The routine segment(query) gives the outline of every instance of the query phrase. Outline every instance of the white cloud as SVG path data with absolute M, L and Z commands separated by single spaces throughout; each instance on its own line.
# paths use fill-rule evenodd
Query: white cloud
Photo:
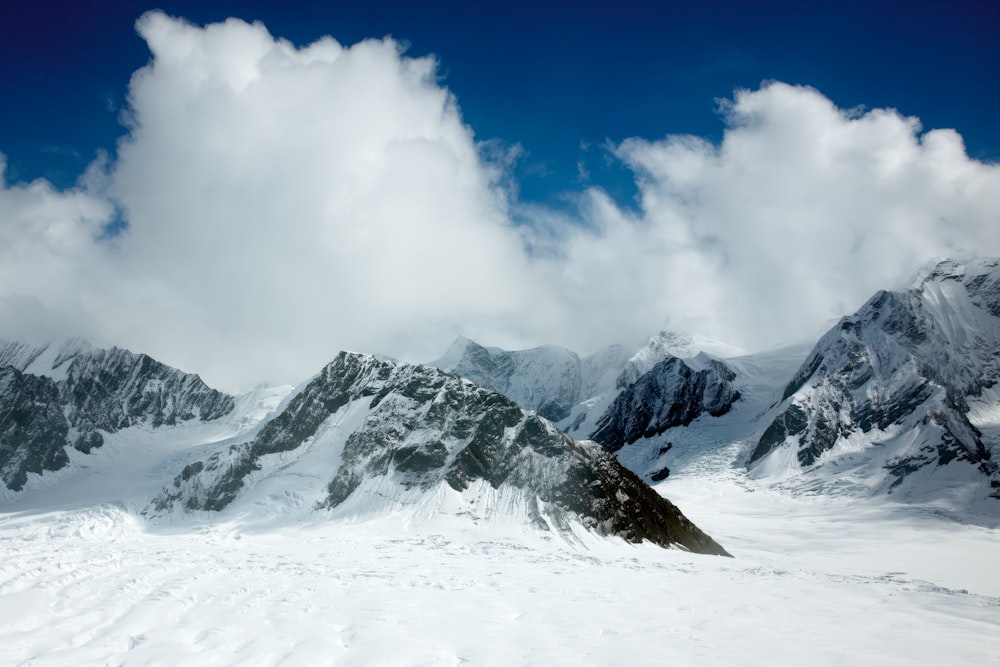
M 6 160 L 0 153 L 0 322 L 6 337 L 43 339 L 65 335 L 92 335 L 89 312 L 95 298 L 94 291 L 76 286 L 93 285 L 102 278 L 106 255 L 101 245 L 95 242 L 112 215 L 112 207 L 107 201 L 80 190 L 58 192 L 46 181 L 40 180 L 25 184 L 8 184 L 4 177 Z
M 154 12 L 138 22 L 155 58 L 132 78 L 129 100 L 133 125 L 111 173 L 112 193 L 131 225 L 122 241 L 123 269 L 132 279 L 125 300 L 133 312 L 150 314 L 159 330 L 136 318 L 127 339 L 202 370 L 209 377 L 245 383 L 260 377 L 287 379 L 307 376 L 343 347 L 430 358 L 461 328 L 526 316 L 531 290 L 528 261 L 506 216 L 507 200 L 495 180 L 501 175 L 480 160 L 471 130 L 463 124 L 451 94 L 436 83 L 434 60 L 405 58 L 392 40 L 366 41 L 346 48 L 327 38 L 300 50 L 270 36 L 262 25 L 233 20 L 201 29 Z M 187 339 L 210 342 L 203 350 L 193 349 Z
M 584 352 L 616 340 L 633 340 L 670 325 L 753 348 L 814 333 L 825 320 L 852 311 L 876 289 L 891 286 L 931 257 L 965 253 L 1000 254 L 1000 178 L 997 167 L 969 160 L 956 133 L 944 129 L 921 134 L 918 122 L 890 111 L 844 112 L 814 90 L 777 84 L 739 93 L 723 110 L 728 127 L 720 146 L 692 137 L 623 141 L 613 152 L 637 173 L 641 196 L 637 212 L 622 209 L 597 187 L 579 194 L 580 215 L 521 205 L 515 217 L 534 221 L 534 230 L 513 225 L 511 166 L 520 148 L 476 143 L 430 58 L 407 58 L 393 40 L 370 40 L 346 48 L 328 37 L 302 49 L 272 37 L 262 25 L 233 20 L 202 28 L 153 12 L 137 24 L 154 57 L 129 83 L 128 127 L 113 163 L 96 162 L 76 190 L 57 192 L 44 182 L 0 186 L 0 311 L 4 335 L 71 333 L 148 352 L 225 388 L 242 388 L 258 381 L 301 381 L 342 348 L 384 352 L 415 360 L 434 358 L 458 332 L 496 345 L 565 344 Z M 99 236 L 117 209 L 129 227 L 112 241 Z
M 968 159 L 960 136 L 952 130 L 934 130 L 921 135 L 919 121 L 882 108 L 865 113 L 843 111 L 814 89 L 772 82 L 755 91 L 740 91 L 723 108 L 728 128 L 719 146 L 691 136 L 670 136 L 658 142 L 629 138 L 616 147 L 616 154 L 637 173 L 641 200 L 637 217 L 620 210 L 598 189 L 589 190 L 587 216 L 598 231 L 572 233 L 564 248 L 572 292 L 583 303 L 596 291 L 610 328 L 626 321 L 637 331 L 670 324 L 752 349 L 815 335 L 827 320 L 855 310 L 876 290 L 893 287 L 932 257 L 1000 254 L 1000 168 Z

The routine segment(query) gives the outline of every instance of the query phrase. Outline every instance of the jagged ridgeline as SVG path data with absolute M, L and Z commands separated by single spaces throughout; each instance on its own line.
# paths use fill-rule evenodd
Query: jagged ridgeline
M 658 363 L 650 370 L 625 387 L 599 422 L 591 437 L 610 451 L 616 452 L 625 445 L 660 434 L 673 427 L 687 425 L 704 413 L 716 417 L 727 413 L 740 395 L 733 385 L 735 373 L 721 361 L 710 359 L 702 370 L 694 370 L 678 357 L 670 357 Z
M 197 375 L 184 373 L 161 363 L 144 354 L 136 354 L 120 348 L 98 349 L 79 341 L 65 343 L 34 345 L 16 342 L 0 343 L 0 479 L 10 490 L 19 491 L 24 487 L 28 474 L 59 470 L 69 463 L 68 446 L 86 454 L 104 444 L 103 434 L 141 424 L 156 428 L 196 419 L 207 421 L 220 418 L 232 411 L 235 405 L 233 397 L 208 387 Z
M 191 464 L 154 500 L 148 511 L 155 514 L 173 509 L 221 511 L 234 503 L 271 473 L 312 456 L 329 463 L 329 477 L 313 499 L 315 510 L 334 509 L 350 504 L 363 507 L 367 497 L 375 502 L 415 503 L 443 489 L 478 501 L 491 497 L 496 512 L 517 508 L 540 527 L 563 530 L 576 523 L 598 533 L 704 553 L 727 555 L 724 549 L 683 516 L 681 512 L 595 444 L 577 442 L 534 413 L 527 412 L 505 396 L 438 369 L 382 361 L 367 355 L 341 353 L 290 400 L 284 409 L 261 429 L 253 440 L 226 448 L 204 461 Z
M 767 459 L 782 459 L 781 451 L 793 450 L 795 464 L 805 469 L 826 465 L 841 468 L 875 467 L 867 476 L 873 490 L 921 492 L 937 488 L 926 481 L 947 465 L 953 477 L 964 464 L 972 481 L 986 482 L 986 493 L 1000 499 L 1000 471 L 984 441 L 987 436 L 997 441 L 1000 432 L 985 433 L 971 421 L 977 413 L 995 403 L 996 386 L 1000 379 L 1000 260 L 984 259 L 961 263 L 946 260 L 933 267 L 908 290 L 878 292 L 856 314 L 844 318 L 820 340 L 782 394 L 781 401 L 749 457 L 751 467 L 775 465 Z M 862 445 L 870 456 L 851 456 Z M 950 478 L 947 486 L 955 486 L 958 478 Z
M 604 375 L 608 374 L 607 364 L 624 366 L 629 358 L 619 346 L 614 346 L 589 357 L 582 358 L 572 351 L 556 346 L 546 346 L 525 350 L 512 351 L 484 347 L 460 335 L 443 357 L 427 364 L 446 371 L 453 372 L 491 390 L 504 394 L 526 409 L 537 411 L 541 416 L 554 422 L 558 422 L 568 417 L 574 406 L 598 391 Z
M 525 409 L 534 410 L 574 436 L 594 440 L 613 452 L 638 440 L 660 434 L 672 427 L 686 425 L 705 413 L 715 416 L 724 415 L 741 396 L 734 384 L 737 374 L 723 362 L 697 350 L 695 340 L 675 333 L 659 332 L 636 351 L 622 345 L 609 346 L 583 359 L 567 349 L 551 346 L 512 351 L 484 347 L 460 336 L 444 355 L 429 365 L 453 372 L 509 397 Z M 678 354 L 689 355 L 684 360 Z M 589 414 L 595 408 L 601 412 Z

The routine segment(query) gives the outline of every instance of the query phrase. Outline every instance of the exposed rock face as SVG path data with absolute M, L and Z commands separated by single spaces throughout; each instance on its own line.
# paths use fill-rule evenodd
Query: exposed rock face
M 28 474 L 59 470 L 69 463 L 66 445 L 86 454 L 104 443 L 103 435 L 140 423 L 154 428 L 195 419 L 212 420 L 228 414 L 235 405 L 233 397 L 209 388 L 196 376 L 173 369 L 144 355 L 117 348 L 96 349 L 78 340 L 61 345 L 33 345 L 17 342 L 0 344 L 0 416 L 0 454 L 0 478 L 12 491 L 22 490 Z
M 357 497 L 365 485 L 378 481 L 379 502 L 399 502 L 446 486 L 459 494 L 488 488 L 524 507 L 539 526 L 561 528 L 575 521 L 598 533 L 616 535 L 631 541 L 649 540 L 663 546 L 677 545 L 695 552 L 725 554 L 724 550 L 683 516 L 681 512 L 594 444 L 575 442 L 544 419 L 527 412 L 506 397 L 461 378 L 433 368 L 380 361 L 370 356 L 342 353 L 298 393 L 250 442 L 232 446 L 206 460 L 188 466 L 152 504 L 149 511 L 162 512 L 178 506 L 188 510 L 221 510 L 238 500 L 267 470 L 276 453 L 285 462 L 304 456 L 313 447 L 341 448 L 325 458 L 338 461 L 328 471 L 329 481 L 317 496 L 316 509 L 331 509 Z
M 194 419 L 213 420 L 230 413 L 235 405 L 233 397 L 208 387 L 197 375 L 184 373 L 159 362 L 144 354 L 137 354 L 118 348 L 97 350 L 75 357 L 70 364 L 62 387 L 71 423 L 91 422 L 96 428 L 112 432 L 143 421 L 154 428 Z
M 62 412 L 58 386 L 51 378 L 23 374 L 12 366 L 0 368 L 0 479 L 12 490 L 21 490 L 26 482 L 28 473 L 41 473 L 46 470 L 56 470 L 65 466 L 69 460 L 65 450 L 69 434 L 69 425 Z
M 847 441 L 889 445 L 893 454 L 882 468 L 891 476 L 886 490 L 895 489 L 917 470 L 963 461 L 1000 484 L 980 430 L 969 421 L 970 403 L 980 399 L 1000 378 L 1000 261 L 980 260 L 962 265 L 951 261 L 939 263 L 909 290 L 877 293 L 854 315 L 845 318 L 821 339 L 784 391 L 779 408 L 749 457 L 751 467 L 783 447 L 793 447 L 798 464 L 805 469 L 821 463 L 826 453 Z
M 535 410 L 575 437 L 594 440 L 613 452 L 642 438 L 657 435 L 674 426 L 686 425 L 704 413 L 719 416 L 726 413 L 740 395 L 734 386 L 735 373 L 722 362 L 697 351 L 697 344 L 712 342 L 664 331 L 652 336 L 635 352 L 622 345 L 609 346 L 584 359 L 567 350 L 552 346 L 512 352 L 485 347 L 460 337 L 444 356 L 430 365 L 454 372 L 507 396 L 526 409 Z
M 709 360 L 703 369 L 696 371 L 678 357 L 670 357 L 659 362 L 625 388 L 614 401 L 597 426 L 592 438 L 613 452 L 642 438 L 658 435 L 670 428 L 689 424 L 705 412 L 715 417 L 725 414 L 739 397 L 739 393 L 732 384 L 736 376 L 722 361 Z
M 672 358 L 689 358 L 698 354 L 699 350 L 695 348 L 694 340 L 690 336 L 668 331 L 661 331 L 648 339 L 645 345 L 630 356 L 616 380 L 616 387 L 620 390 L 627 389 L 650 371 L 660 362 Z

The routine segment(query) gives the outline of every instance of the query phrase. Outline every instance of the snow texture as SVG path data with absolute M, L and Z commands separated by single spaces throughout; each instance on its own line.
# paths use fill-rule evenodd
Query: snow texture
M 137 502 L 200 448 L 217 446 L 250 412 L 217 421 L 153 430 L 138 426 L 111 435 L 91 468 L 75 467 L 55 473 L 61 483 L 34 488 L 0 504 L 0 663 L 13 665 L 150 664 L 254 665 L 491 664 L 692 665 L 706 664 L 833 665 L 869 663 L 896 665 L 993 664 L 1000 655 L 1000 534 L 996 528 L 965 525 L 877 498 L 784 494 L 734 466 L 741 450 L 728 446 L 680 463 L 660 490 L 680 500 L 734 552 L 736 559 L 706 557 L 581 533 L 572 541 L 510 523 L 476 523 L 451 513 L 420 517 L 404 510 L 362 522 L 321 518 L 269 522 L 258 510 L 224 518 L 177 514 L 153 524 L 136 515 Z M 281 395 L 261 398 L 273 408 Z
M 59 457 L 24 474 L 19 489 L 0 489 L 0 665 L 283 664 L 630 664 L 906 665 L 993 664 L 1000 658 L 1000 523 L 991 470 L 1000 445 L 1000 261 L 979 260 L 929 266 L 908 291 L 881 292 L 817 343 L 724 359 L 737 400 L 715 417 L 708 411 L 617 450 L 617 461 L 647 480 L 670 467 L 670 476 L 650 490 L 594 444 L 575 442 L 501 396 L 447 373 L 345 353 L 303 386 L 268 388 L 216 400 L 178 370 L 164 374 L 131 352 L 94 350 L 79 341 L 64 345 L 0 344 L 0 450 L 3 463 Z M 622 344 L 580 360 L 580 395 L 564 422 L 590 433 L 615 400 L 660 366 L 688 369 L 692 378 L 720 361 L 660 336 L 641 354 Z M 710 559 L 683 549 L 659 549 L 665 540 L 634 541 L 650 524 L 627 519 L 658 503 L 647 495 L 669 494 L 736 556 Z M 573 375 L 573 354 L 542 347 L 545 373 L 517 385 L 535 400 Z M 77 449 L 83 415 L 103 424 L 100 447 Z M 757 453 L 775 422 L 786 430 L 783 439 Z M 98 377 L 97 385 L 68 401 L 66 390 Z M 580 501 L 596 480 L 604 496 Z M 616 386 L 631 361 L 637 377 Z M 449 362 L 461 362 L 468 343 Z

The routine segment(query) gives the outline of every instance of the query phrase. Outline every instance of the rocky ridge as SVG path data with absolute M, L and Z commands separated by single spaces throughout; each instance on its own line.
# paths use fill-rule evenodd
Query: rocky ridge
M 672 332 L 661 332 L 649 338 L 638 350 L 622 345 L 611 346 L 583 359 L 564 348 L 545 347 L 516 351 L 487 348 L 460 337 L 442 358 L 431 364 L 459 374 L 509 397 L 525 409 L 537 411 L 573 437 L 595 441 L 611 452 L 616 452 L 624 446 L 660 434 L 673 427 L 687 425 L 703 414 L 718 416 L 725 414 L 741 396 L 735 385 L 736 373 L 722 361 L 699 351 L 698 343 L 707 343 L 715 349 L 723 347 L 710 341 L 696 341 L 690 337 Z M 664 477 L 668 469 L 661 467 L 658 473 Z
M 220 511 L 235 505 L 257 485 L 309 456 L 328 462 L 328 469 L 310 472 L 327 477 L 310 497 L 314 509 L 332 511 L 350 504 L 353 508 L 411 503 L 443 491 L 477 505 L 484 496 L 495 500 L 482 512 L 500 511 L 500 504 L 519 507 L 537 527 L 568 531 L 574 522 L 598 533 L 706 553 L 725 554 L 725 550 L 685 518 L 682 513 L 596 445 L 574 441 L 542 417 L 526 411 L 505 396 L 438 369 L 387 362 L 366 355 L 342 353 L 292 397 L 283 411 L 266 424 L 251 441 L 231 446 L 205 460 L 189 464 L 149 507 L 151 515 L 172 511 Z
M 749 457 L 750 468 L 766 466 L 766 460 L 791 447 L 797 467 L 807 470 L 829 464 L 846 465 L 836 452 L 880 449 L 882 481 L 874 480 L 873 490 L 897 491 L 918 471 L 965 464 L 988 482 L 989 494 L 1000 499 L 1000 474 L 980 429 L 970 419 L 971 408 L 985 399 L 1000 380 L 1000 260 L 979 260 L 967 263 L 944 261 L 927 270 L 909 290 L 877 292 L 856 314 L 844 318 L 820 340 L 786 388 Z M 859 460 L 867 465 L 869 456 Z
M 229 414 L 235 405 L 233 397 L 206 386 L 198 376 L 181 372 L 144 355 L 117 348 L 99 350 L 77 339 L 60 344 L 0 343 L 0 479 L 10 490 L 19 491 L 24 487 L 28 474 L 59 470 L 70 462 L 66 447 L 85 453 L 102 446 L 105 434 L 140 424 L 155 428 L 192 420 L 213 420 Z

